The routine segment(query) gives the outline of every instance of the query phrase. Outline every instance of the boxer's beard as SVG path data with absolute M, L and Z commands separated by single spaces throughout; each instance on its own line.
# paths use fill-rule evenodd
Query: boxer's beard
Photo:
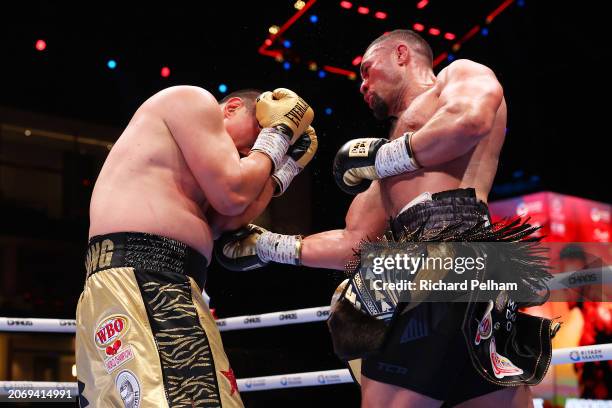
M 375 93 L 373 93 L 371 99 L 372 97 L 372 107 L 373 113 L 376 119 L 380 120 L 384 120 L 389 116 L 388 111 L 389 113 L 389 108 L 385 101 L 379 96 Z

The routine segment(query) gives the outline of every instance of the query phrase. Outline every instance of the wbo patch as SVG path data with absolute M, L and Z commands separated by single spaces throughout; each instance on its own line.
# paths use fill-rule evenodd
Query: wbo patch
M 475 338 L 475 345 L 479 345 L 482 340 L 489 339 L 491 337 L 493 328 L 492 317 L 491 313 L 493 309 L 494 305 L 493 301 L 490 300 L 483 317 L 478 326 Z
M 94 338 L 95 343 L 98 348 L 105 351 L 109 355 L 115 354 L 118 350 L 121 344 L 122 343 L 118 340 L 123 337 L 129 328 L 129 320 L 126 315 L 115 314 L 117 315 L 112 315 L 102 320 L 95 329 Z M 115 353 L 112 352 L 114 348 Z
M 493 337 L 490 343 L 490 356 L 493 372 L 496 378 L 500 379 L 504 377 L 514 376 L 523 374 L 523 370 L 516 366 L 507 358 L 501 355 L 496 352 L 495 338 Z

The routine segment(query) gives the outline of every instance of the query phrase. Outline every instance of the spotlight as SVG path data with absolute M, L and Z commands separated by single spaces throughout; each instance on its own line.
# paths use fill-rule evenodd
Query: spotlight
M 114 70 L 117 66 L 117 62 L 114 60 L 112 59 L 107 62 L 107 66 L 109 69 Z
M 375 18 L 383 20 L 387 18 L 387 13 L 381 11 L 377 11 L 374 15 Z
M 41 39 L 40 39 L 36 41 L 35 46 L 36 50 L 41 51 L 45 50 L 47 45 L 45 41 Z
M 223 84 L 220 84 L 218 87 L 219 92 L 222 93 L 226 93 L 228 88 L 227 89 L 227 85 Z
M 161 70 L 161 76 L 164 78 L 166 78 L 170 76 L 170 68 L 166 66 L 164 66 Z

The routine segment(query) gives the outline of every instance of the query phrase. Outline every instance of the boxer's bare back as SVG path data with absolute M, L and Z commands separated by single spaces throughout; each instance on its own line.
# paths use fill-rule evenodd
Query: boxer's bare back
M 159 111 L 155 95 L 141 106 L 131 120 L 127 127 L 111 150 L 97 180 L 93 193 L 90 206 L 90 236 L 121 231 L 131 231 L 146 232 L 174 238 L 191 246 L 209 258 L 212 247 L 212 235 L 204 216 L 208 204 L 202 191 L 187 165 L 179 148 Z

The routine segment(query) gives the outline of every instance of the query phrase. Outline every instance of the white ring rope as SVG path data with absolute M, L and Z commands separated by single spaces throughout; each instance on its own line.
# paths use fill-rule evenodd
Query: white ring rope
M 329 370 L 258 377 L 246 378 L 237 380 L 239 391 L 244 392 L 300 387 L 307 387 L 349 383 L 354 382 L 348 369 Z M 612 343 L 606 344 L 568 348 L 553 349 L 551 365 L 612 360 Z M 77 383 L 59 382 L 55 383 L 51 382 L 5 381 L 0 381 L 0 397 L 7 396 L 9 391 L 17 389 L 24 390 L 70 390 L 76 397 Z
M 270 327 L 313 322 L 326 320 L 329 316 L 330 306 L 322 306 L 309 308 L 268 313 L 256 315 L 248 315 L 217 319 L 216 323 L 220 331 L 227 331 L 265 327 Z M 67 319 L 17 318 L 0 317 L 0 332 L 43 332 L 66 333 L 76 333 L 76 321 Z M 601 285 L 612 284 L 612 270 L 609 266 L 605 268 L 590 269 L 556 274 L 548 283 L 550 290 L 559 290 L 590 285 Z
M 261 314 L 257 315 L 248 315 L 225 318 L 216 320 L 216 324 L 220 331 L 227 331 L 265 327 L 281 326 L 285 325 L 323 321 L 329 317 L 330 310 L 329 306 L 317 307 Z M 76 320 L 62 319 L 20 318 L 0 317 L 0 332 L 39 332 L 62 333 L 76 333 Z

